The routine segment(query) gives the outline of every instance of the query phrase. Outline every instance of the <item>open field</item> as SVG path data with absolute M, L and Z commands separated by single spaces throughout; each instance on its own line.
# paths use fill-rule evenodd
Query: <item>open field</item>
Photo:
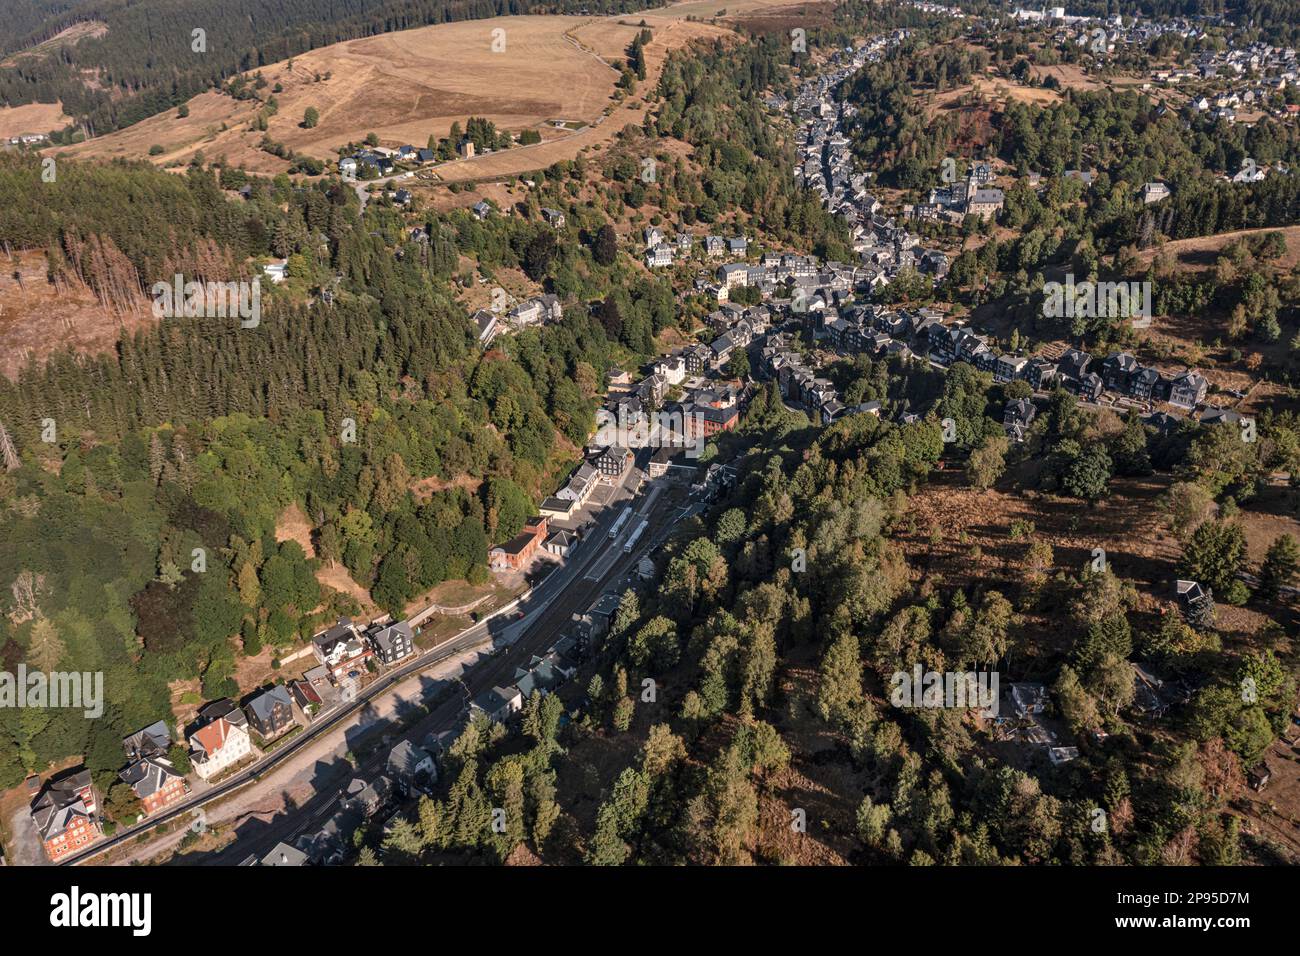
M 447 182 L 514 176 L 577 157 L 580 153 L 601 148 L 615 138 L 619 131 L 629 124 L 640 125 L 648 108 L 641 95 L 634 95 L 618 105 L 607 115 L 597 114 L 589 118 L 590 125 L 563 137 L 545 138 L 542 143 L 444 164 L 435 169 L 439 178 Z M 647 12 L 646 16 L 626 17 L 619 21 L 602 20 L 592 21 L 573 30 L 571 36 L 576 43 L 592 51 L 594 56 L 621 58 L 617 55 L 636 33 L 643 19 L 650 28 L 654 37 L 646 47 L 647 80 L 638 85 L 638 94 L 655 86 L 668 53 L 695 39 L 729 35 L 723 28 L 661 16 L 656 18 Z M 612 92 L 617 75 L 611 68 L 607 93 Z M 619 45 L 624 30 L 628 38 Z
M 617 72 L 566 38 L 585 18 L 532 16 L 458 22 L 334 44 L 260 70 L 271 89 L 280 84 L 278 113 L 269 119 L 267 136 L 305 154 L 330 161 L 338 148 L 375 131 L 383 143 L 424 145 L 430 136 L 446 136 L 453 122 L 480 115 L 511 131 L 536 127 L 553 119 L 594 121 L 610 96 Z M 209 91 L 190 102 L 190 115 L 183 120 L 170 110 L 119 132 L 70 148 L 69 155 L 88 157 L 144 157 L 155 143 L 165 151 L 154 160 L 163 166 L 187 161 L 201 149 L 209 159 L 222 155 L 257 172 L 276 173 L 289 164 L 258 149 L 263 134 L 249 127 L 260 105 Z M 320 123 L 312 129 L 301 128 L 303 113 L 309 106 L 319 110 Z M 504 30 L 505 50 L 493 53 L 493 30 Z M 623 28 L 625 46 L 636 32 L 631 26 Z
M 61 104 L 41 104 L 37 103 L 14 107 L 0 107 L 0 139 L 6 139 L 25 134 L 38 133 L 46 133 L 65 127 L 71 120 L 64 114 Z
M 575 157 L 580 151 L 607 141 L 624 125 L 642 121 L 645 106 L 635 95 L 607 115 L 619 73 L 610 64 L 620 60 L 643 22 L 656 34 L 646 51 L 649 74 L 640 91 L 652 88 L 666 54 L 695 38 L 727 35 L 727 28 L 687 20 L 725 14 L 729 18 L 789 8 L 783 0 L 743 0 L 736 4 L 709 0 L 619 17 L 523 16 L 457 22 L 342 42 L 261 69 L 268 93 L 279 83 L 278 108 L 265 134 L 251 128 L 261 104 L 210 91 L 191 99 L 188 118 L 168 111 L 111 134 L 55 152 L 82 158 L 148 158 L 165 168 L 185 164 L 200 150 L 209 161 L 220 157 L 255 172 L 271 174 L 287 171 L 289 163 L 259 149 L 263 134 L 305 155 L 332 162 L 338 148 L 375 132 L 383 145 L 426 144 L 430 136 L 446 137 L 453 122 L 481 115 L 511 133 L 534 128 L 542 134 L 543 143 L 446 164 L 436 170 L 442 179 L 452 181 L 514 175 Z M 311 130 L 300 126 L 307 107 L 317 108 L 321 121 Z M 493 52 L 494 30 L 503 30 L 504 50 Z M 149 158 L 151 146 L 163 151 Z

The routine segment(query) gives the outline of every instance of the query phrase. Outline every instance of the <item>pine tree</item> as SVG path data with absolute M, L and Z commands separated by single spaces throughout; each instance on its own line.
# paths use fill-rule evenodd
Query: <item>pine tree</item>
M 1260 589 L 1262 594 L 1269 599 L 1277 598 L 1283 588 L 1291 585 L 1300 567 L 1300 546 L 1290 534 L 1282 534 L 1277 537 L 1268 549 L 1260 574 Z
M 55 670 L 66 653 L 66 647 L 60 639 L 52 623 L 48 619 L 41 617 L 33 626 L 26 660 L 40 670 L 48 673 Z

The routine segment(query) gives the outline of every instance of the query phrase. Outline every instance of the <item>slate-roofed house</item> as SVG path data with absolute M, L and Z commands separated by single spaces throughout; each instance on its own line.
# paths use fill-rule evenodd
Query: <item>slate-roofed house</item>
M 1077 381 L 1083 378 L 1092 359 L 1090 354 L 1074 349 L 1068 349 L 1057 362 L 1058 375 Z
M 672 247 L 664 243 L 660 243 L 648 249 L 645 255 L 645 263 L 648 268 L 661 268 L 671 266 L 673 262 Z
M 264 741 L 268 741 L 280 735 L 296 724 L 293 711 L 293 698 L 288 688 L 283 685 L 276 685 L 255 693 L 245 705 L 245 712 L 248 718 L 248 724 Z
M 1127 353 L 1118 353 L 1107 358 L 1102 364 L 1102 373 L 1103 383 L 1106 388 L 1121 393 L 1127 394 L 1129 390 L 1129 383 L 1131 376 L 1137 372 L 1140 367 L 1135 357 Z
M 50 781 L 31 806 L 31 814 L 48 859 L 55 861 L 79 851 L 103 836 L 98 817 L 98 806 L 90 771 L 84 769 L 59 779 Z
M 566 558 L 576 546 L 579 540 L 576 534 L 571 531 L 560 529 L 550 536 L 543 545 L 545 550 L 562 558 Z
M 1029 358 L 1010 355 L 997 356 L 993 371 L 995 380 L 1002 382 L 1008 382 L 1025 377 L 1025 372 L 1029 364 Z
M 1170 387 L 1169 403 L 1189 409 L 1194 408 L 1204 400 L 1208 387 L 1208 381 L 1195 370 L 1189 369 L 1171 380 Z
M 1129 394 L 1136 398 L 1143 399 L 1157 398 L 1163 384 L 1163 377 L 1156 369 L 1149 367 L 1140 367 L 1138 371 L 1129 378 Z
M 148 756 L 137 760 L 120 773 L 119 777 L 131 787 L 143 806 L 146 816 L 184 798 L 189 790 L 184 777 L 166 757 Z
M 527 668 L 517 668 L 514 675 L 516 687 L 524 700 L 530 698 L 534 690 L 544 696 L 548 694 L 566 680 L 568 675 L 559 664 L 558 658 L 551 655 L 540 657 L 535 655 Z
M 1200 422 L 1204 425 L 1212 425 L 1224 423 L 1236 426 L 1241 422 L 1243 416 L 1234 410 L 1210 406 L 1200 415 Z
M 555 497 L 571 499 L 580 505 L 585 503 L 597 486 L 600 477 L 600 473 L 597 467 L 588 462 L 584 462 L 575 469 L 566 485 L 557 491 Z
M 1004 412 L 1003 426 L 1008 436 L 1014 442 L 1023 441 L 1037 412 L 1036 406 L 1027 399 L 1019 399 L 1008 402 Z
M 407 739 L 396 744 L 389 753 L 386 770 L 387 774 L 402 791 L 409 793 L 411 789 L 426 789 L 437 780 L 437 768 L 432 755 Z
M 123 739 L 123 746 L 128 762 L 148 757 L 166 756 L 172 742 L 171 734 L 165 722 L 161 720 Z
M 223 717 L 233 726 L 242 727 L 247 727 L 247 718 L 241 708 L 231 698 L 222 698 L 205 705 L 198 710 L 195 726 L 201 726 Z
M 1024 376 L 1034 390 L 1043 389 L 1050 387 L 1055 380 L 1058 370 L 1057 364 L 1047 359 L 1040 357 L 1033 357 L 1025 368 Z
M 1077 382 L 1077 392 L 1080 398 L 1086 401 L 1095 402 L 1100 397 L 1104 387 L 1101 377 L 1095 373 L 1088 372 Z
M 723 285 L 727 290 L 748 285 L 750 269 L 745 263 L 729 263 L 719 267 L 716 273 L 717 281 Z
M 500 325 L 497 316 L 488 310 L 478 310 L 471 316 L 477 330 L 477 337 L 480 348 L 487 349 L 500 331 Z
M 686 347 L 683 353 L 688 373 L 694 375 L 703 373 L 708 367 L 712 360 L 713 354 L 710 347 L 701 343 Z
M 979 216 L 986 219 L 997 215 L 1004 206 L 1004 195 L 1002 190 L 993 188 L 981 188 L 974 190 L 967 202 L 966 207 L 967 214 Z
M 318 660 L 329 669 L 332 678 L 337 681 L 342 675 L 355 670 L 364 670 L 367 661 L 373 656 L 373 652 L 357 632 L 350 619 L 342 618 L 336 625 L 313 638 L 313 649 Z
M 355 807 L 344 807 L 336 813 L 315 833 L 303 834 L 295 840 L 295 845 L 307 855 L 312 862 L 327 865 L 337 865 L 343 861 L 352 844 L 352 836 L 365 821 L 364 814 Z
M 387 776 L 381 775 L 373 780 L 368 782 L 358 777 L 351 780 L 342 795 L 341 806 L 346 809 L 358 811 L 368 818 L 379 812 L 391 799 L 394 784 Z
M 377 628 L 368 636 L 379 660 L 384 664 L 393 664 L 410 655 L 414 651 L 413 634 L 408 621 L 401 621 Z
M 607 483 L 616 483 L 633 461 L 634 455 L 629 449 L 619 446 L 610 446 L 600 453 L 592 462 Z
M 493 722 L 502 722 L 522 708 L 523 700 L 521 693 L 517 687 L 504 687 L 496 686 L 475 697 L 471 705 L 471 710 L 483 713 Z
M 557 229 L 563 228 L 566 223 L 566 217 L 562 211 L 551 208 L 543 208 L 541 211 L 543 218 L 548 224 Z

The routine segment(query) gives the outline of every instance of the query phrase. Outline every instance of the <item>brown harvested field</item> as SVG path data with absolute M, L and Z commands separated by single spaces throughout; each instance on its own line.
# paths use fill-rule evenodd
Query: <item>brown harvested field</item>
M 14 253 L 3 260 L 4 267 L 0 272 L 0 374 L 13 379 L 27 359 L 42 360 L 62 347 L 72 347 L 80 352 L 93 353 L 112 348 L 123 328 L 131 330 L 154 321 L 145 302 L 138 312 L 119 315 L 99 303 L 92 292 L 84 286 L 59 288 L 48 283 L 46 258 L 40 249 Z
M 45 104 L 37 103 L 14 107 L 0 107 L 0 139 L 7 139 L 25 134 L 46 133 L 65 127 L 71 120 L 63 112 L 61 104 Z

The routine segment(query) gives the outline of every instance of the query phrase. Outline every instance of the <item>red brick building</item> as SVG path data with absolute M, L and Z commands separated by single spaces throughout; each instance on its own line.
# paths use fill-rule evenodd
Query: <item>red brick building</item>
M 118 775 L 130 786 L 142 803 L 146 814 L 151 814 L 183 798 L 190 791 L 185 778 L 169 761 L 160 757 L 147 757 L 136 761 Z
M 492 570 L 519 570 L 528 565 L 547 536 L 549 525 L 549 518 L 542 516 L 535 516 L 525 521 L 524 530 L 509 541 L 492 549 L 489 554 L 489 562 Z
M 32 817 L 39 833 L 47 856 L 52 861 L 57 861 L 90 845 L 103 835 L 97 814 L 97 802 L 89 770 L 83 770 L 57 781 L 51 781 L 32 806 Z

